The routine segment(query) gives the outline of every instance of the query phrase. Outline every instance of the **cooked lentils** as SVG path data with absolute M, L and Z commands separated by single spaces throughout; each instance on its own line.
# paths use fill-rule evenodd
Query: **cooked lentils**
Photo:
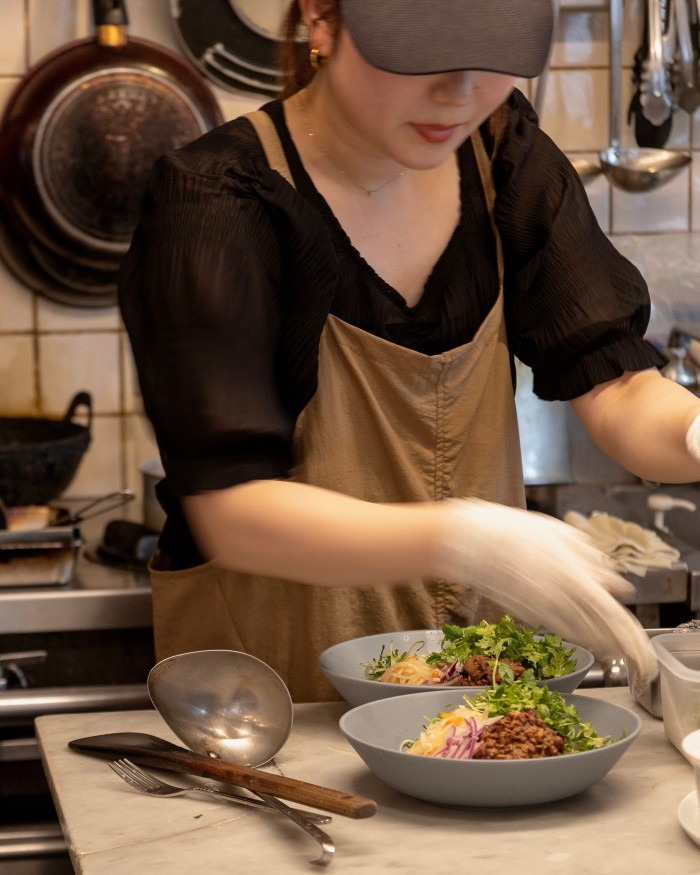
M 463 664 L 463 669 L 460 679 L 450 681 L 451 686 L 489 686 L 494 682 L 493 671 L 495 659 L 481 655 L 475 655 L 468 658 Z M 511 668 L 515 678 L 520 677 L 526 670 L 520 662 L 504 659 L 499 661 L 499 665 L 505 664 Z M 495 682 L 499 684 L 504 681 L 497 669 Z
M 532 708 L 521 712 L 511 712 L 496 722 L 485 727 L 482 732 L 479 747 L 474 755 L 474 759 L 504 760 L 538 758 L 562 755 L 565 743 L 564 736 L 547 726 Z

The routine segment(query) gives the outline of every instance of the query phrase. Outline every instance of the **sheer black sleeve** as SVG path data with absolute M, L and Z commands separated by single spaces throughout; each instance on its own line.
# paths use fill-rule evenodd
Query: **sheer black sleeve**
M 650 301 L 646 283 L 636 267 L 620 254 L 599 227 L 580 178 L 563 153 L 538 126 L 530 105 L 516 93 L 509 103 L 506 126 L 494 166 L 497 194 L 496 219 L 503 243 L 506 265 L 506 309 L 511 351 L 532 368 L 535 394 L 547 400 L 567 400 L 580 396 L 598 384 L 620 376 L 626 370 L 637 370 L 664 365 L 665 358 L 643 339 L 650 317 Z
M 317 360 L 308 352 L 318 341 L 331 293 L 333 259 L 327 248 L 319 257 L 313 220 L 292 188 L 265 165 L 255 167 L 245 144 L 225 127 L 207 137 L 205 143 L 168 155 L 156 163 L 143 204 L 141 218 L 120 276 L 120 307 L 133 350 L 146 412 L 153 425 L 166 472 L 167 494 L 175 496 L 226 487 L 252 479 L 287 476 L 291 461 L 291 441 L 296 415 L 305 402 L 285 364 L 291 343 L 301 349 L 310 369 Z M 302 295 L 317 315 L 295 331 L 287 328 L 287 314 Z M 308 392 L 313 380 L 306 374 L 302 381 Z

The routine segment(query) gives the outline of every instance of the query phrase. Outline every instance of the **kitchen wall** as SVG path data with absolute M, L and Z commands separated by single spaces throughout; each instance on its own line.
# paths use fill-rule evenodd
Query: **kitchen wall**
M 128 348 L 116 308 L 99 309 L 68 307 L 40 298 L 21 285 L 0 263 L 0 415 L 62 415 L 75 392 L 84 388 L 93 394 L 95 415 L 92 444 L 68 493 L 74 496 L 96 496 L 124 486 L 140 489 L 139 464 L 157 454 L 150 431 L 139 410 L 139 398 Z M 599 221 L 618 247 L 642 269 L 650 284 L 655 308 L 649 337 L 663 344 L 675 319 L 700 319 L 700 115 L 692 117 L 678 110 L 668 147 L 692 152 L 693 162 L 666 186 L 649 194 L 628 194 L 612 188 L 602 174 L 586 186 Z M 601 0 L 574 3 L 564 0 L 542 103 L 542 126 L 569 155 L 596 160 L 597 151 L 607 146 L 609 130 L 608 6 Z M 51 50 L 91 32 L 88 0 L 0 0 L 0 109 L 29 67 Z M 131 33 L 179 50 L 167 0 L 128 0 Z M 640 40 L 644 0 L 625 0 L 625 106 L 631 94 L 631 64 Z M 260 102 L 211 85 L 227 119 L 254 108 Z M 522 82 L 521 86 L 534 101 L 536 84 Z

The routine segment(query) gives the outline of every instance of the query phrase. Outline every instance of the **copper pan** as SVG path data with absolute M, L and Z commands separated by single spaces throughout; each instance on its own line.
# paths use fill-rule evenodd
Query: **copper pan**
M 224 121 L 217 103 L 202 75 L 181 56 L 146 40 L 127 38 L 127 17 L 124 0 L 92 0 L 96 35 L 91 38 L 74 41 L 52 53 L 31 68 L 10 97 L 0 123 L 0 162 L 3 168 L 1 193 L 8 223 L 17 235 L 25 238 L 31 261 L 40 253 L 38 273 L 51 275 L 63 261 L 98 275 L 111 274 L 129 247 L 146 181 L 154 161 L 166 151 L 183 145 Z M 44 281 L 29 286 L 44 295 Z M 77 297 L 85 289 L 74 287 Z M 113 291 L 109 304 L 117 299 Z

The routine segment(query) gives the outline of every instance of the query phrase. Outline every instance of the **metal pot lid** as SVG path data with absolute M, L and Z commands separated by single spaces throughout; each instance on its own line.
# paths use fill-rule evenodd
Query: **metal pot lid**
M 177 36 L 185 53 L 210 80 L 231 91 L 274 97 L 281 91 L 277 58 L 284 16 L 288 3 L 283 0 L 170 0 L 171 14 L 175 23 Z

